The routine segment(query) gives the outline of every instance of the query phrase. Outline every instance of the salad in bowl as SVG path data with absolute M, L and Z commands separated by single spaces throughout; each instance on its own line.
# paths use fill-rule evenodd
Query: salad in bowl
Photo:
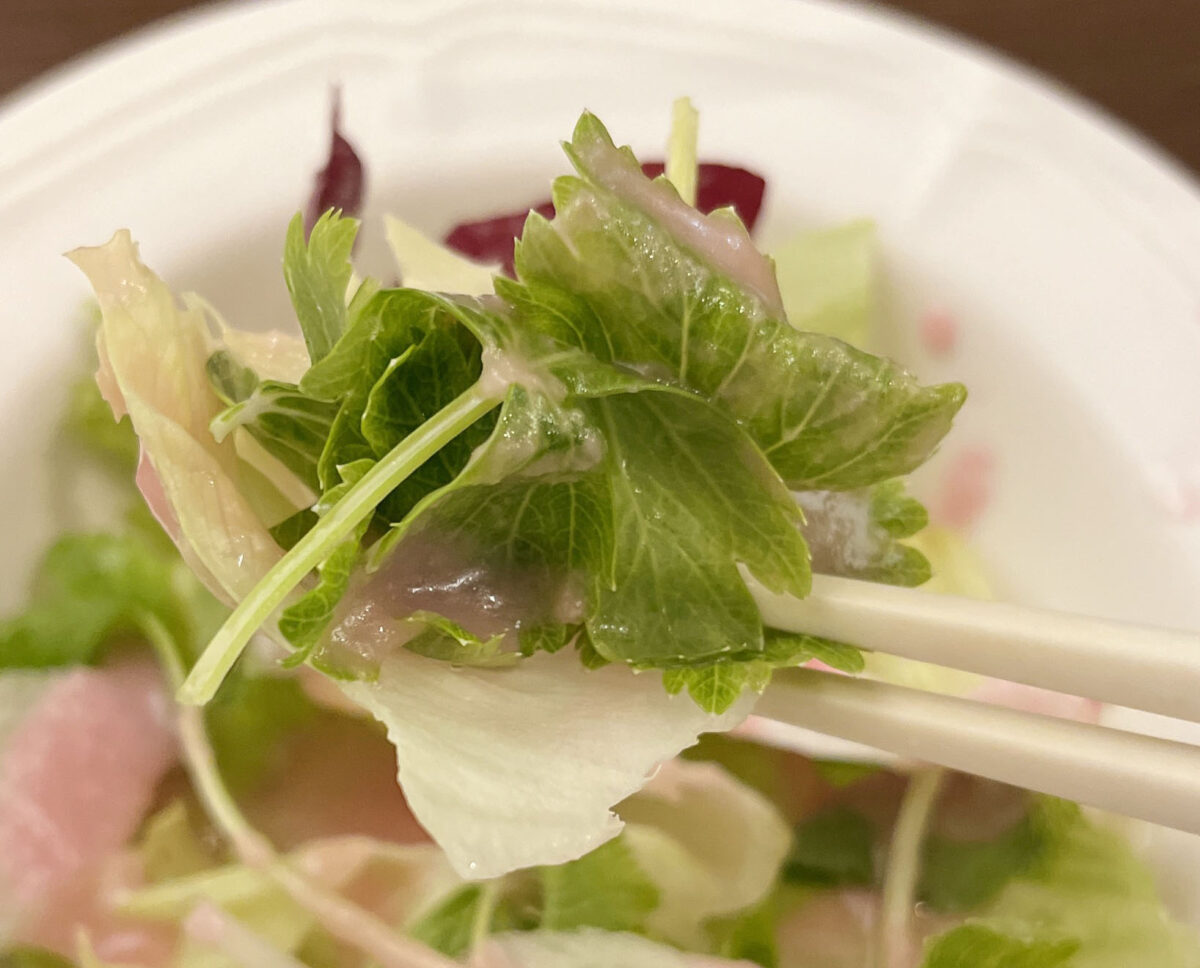
M 854 644 L 766 626 L 746 582 L 804 598 L 815 572 L 986 598 L 990 581 L 961 534 L 986 498 L 987 454 L 974 454 L 927 511 L 906 481 L 939 448 L 967 396 L 959 383 L 927 385 L 881 354 L 869 222 L 810 232 L 765 255 L 752 236 L 765 185 L 746 168 L 698 162 L 695 111 L 677 103 L 665 163 L 643 164 L 586 111 L 564 147 L 572 171 L 553 182 L 551 202 L 460 226 L 440 243 L 393 216 L 385 224 L 397 261 L 390 277 L 359 276 L 354 259 L 366 169 L 337 124 L 309 206 L 279 230 L 295 326 L 241 330 L 198 295 L 176 292 L 144 263 L 129 230 L 69 254 L 95 291 L 96 379 L 81 381 L 63 425 L 86 461 L 126 483 L 117 526 L 62 536 L 43 557 L 25 609 L 0 625 L 0 965 L 200 966 L 794 966 L 798 968 L 1024 968 L 1200 965 L 1197 934 L 1165 912 L 1150 872 L 1116 821 L 1074 804 L 929 766 L 848 754 L 754 718 L 755 702 L 778 670 L 801 665 L 928 686 L 1088 719 L 1096 706 L 865 652 Z M 933 317 L 921 329 L 933 352 L 953 346 L 954 321 Z

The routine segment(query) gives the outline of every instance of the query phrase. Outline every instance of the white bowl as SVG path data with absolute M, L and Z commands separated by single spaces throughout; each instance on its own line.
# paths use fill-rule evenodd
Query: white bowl
M 687 92 L 702 111 L 702 156 L 745 163 L 770 179 L 762 236 L 769 243 L 800 227 L 867 215 L 878 221 L 892 306 L 902 318 L 944 308 L 961 320 L 960 346 L 948 360 L 925 358 L 916 340 L 899 339 L 894 351 L 930 380 L 961 379 L 972 398 L 926 481 L 966 448 L 987 445 L 997 456 L 996 494 L 977 530 L 977 544 L 1009 599 L 1146 622 L 1200 628 L 1200 195 L 1188 177 L 1129 133 L 1052 86 L 959 41 L 880 12 L 807 0 L 617 0 L 352 0 L 286 0 L 209 8 L 125 40 L 26 89 L 0 112 L 0 286 L 6 351 L 0 354 L 0 492 L 6 552 L 0 561 L 0 606 L 19 601 L 32 559 L 64 522 L 48 496 L 57 488 L 49 438 L 64 397 L 63 372 L 80 354 L 77 314 L 86 286 L 59 253 L 128 225 L 142 244 L 144 258 L 177 288 L 199 290 L 242 326 L 272 325 L 287 317 L 279 260 L 285 221 L 304 201 L 326 146 L 329 87 L 342 85 L 346 129 L 369 165 L 369 214 L 390 209 L 433 231 L 460 218 L 534 201 L 565 164 L 556 144 L 586 105 L 640 152 L 661 153 L 671 98 Z M 1155 829 L 1145 837 L 1176 910 L 1200 924 L 1200 839 Z M 1113 710 L 1116 721 L 1175 735 L 1180 724 Z M 385 267 L 377 232 L 367 232 L 366 268 Z

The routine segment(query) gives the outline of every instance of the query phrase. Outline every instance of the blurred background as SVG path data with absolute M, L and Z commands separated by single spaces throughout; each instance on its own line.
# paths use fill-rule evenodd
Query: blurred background
M 979 41 L 1041 71 L 1103 107 L 1170 152 L 1196 174 L 1200 169 L 1200 0 L 895 0 L 882 5 L 929 21 Z M 152 21 L 198 6 L 195 0 L 0 0 L 0 97 L 70 57 Z

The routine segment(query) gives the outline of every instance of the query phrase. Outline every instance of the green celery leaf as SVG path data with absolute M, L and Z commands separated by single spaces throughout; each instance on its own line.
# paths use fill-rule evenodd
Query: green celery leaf
M 726 711 L 746 688 L 761 693 L 769 683 L 773 669 L 801 665 L 813 659 L 817 659 L 838 670 L 853 674 L 861 673 L 865 666 L 862 652 L 853 646 L 808 635 L 765 628 L 763 632 L 763 650 L 759 653 L 740 653 L 705 664 L 667 669 L 663 675 L 664 687 L 669 694 L 677 694 L 685 688 L 696 703 L 707 712 L 720 713 Z
M 336 405 L 307 396 L 295 385 L 273 381 L 256 383 L 248 394 L 217 415 L 210 424 L 211 431 L 218 444 L 239 427 L 245 428 L 265 449 L 312 489 L 319 488 L 318 464 L 337 413 Z M 224 389 L 245 390 L 245 385 L 239 387 L 229 385 Z
M 480 347 L 462 328 L 446 317 L 443 325 L 433 326 L 421 335 L 418 342 L 392 361 L 370 389 L 360 422 L 361 432 L 377 458 L 381 458 L 480 377 Z M 487 438 L 488 422 L 476 425 L 451 441 L 389 495 L 379 509 L 385 520 L 399 522 L 423 496 L 451 482 L 465 467 L 474 447 Z
M 791 884 L 820 887 L 869 886 L 875 882 L 875 831 L 870 821 L 861 814 L 849 808 L 838 806 L 822 812 L 802 822 L 796 829 L 793 847 L 784 867 L 784 879 Z
M 766 968 L 776 968 L 779 964 L 779 948 L 776 935 L 779 917 L 778 899 L 773 892 L 749 910 L 730 917 L 710 919 L 705 925 L 713 941 L 714 953 L 725 958 L 748 961 Z
M 903 481 L 893 480 L 878 485 L 873 488 L 870 495 L 870 515 L 872 522 L 896 539 L 910 537 L 927 527 L 929 520 L 928 513 L 922 504 L 906 492 Z
M 343 656 L 323 647 L 322 638 L 333 617 L 335 609 L 349 587 L 354 568 L 362 556 L 362 541 L 370 520 L 365 520 L 340 542 L 319 566 L 317 583 L 284 610 L 279 619 L 279 631 L 297 651 L 284 662 L 286 667 L 293 667 L 307 660 L 319 669 L 337 677 L 353 676 L 361 672 L 369 675 L 371 670 L 362 670 L 346 666 Z M 362 459 L 340 467 L 341 483 L 325 492 L 315 509 L 319 515 L 334 506 L 343 494 L 366 474 L 374 464 L 370 459 Z
M 479 928 L 479 920 L 487 915 L 485 908 L 485 886 L 476 883 L 466 885 L 454 892 L 428 912 L 414 925 L 407 932 L 412 938 L 449 957 L 456 958 L 468 952 Z M 484 925 L 485 932 L 491 925 Z
M 586 669 L 593 670 L 609 665 L 610 661 L 597 652 L 585 627 L 579 634 L 576 643 L 579 661 Z
M 1010 828 L 991 840 L 977 841 L 962 841 L 931 833 L 924 842 L 919 895 L 935 911 L 952 913 L 972 911 L 996 896 L 1011 879 L 1031 871 L 1039 860 L 1054 847 L 1055 829 L 1039 821 L 1037 807 Z
M 517 654 L 501 651 L 506 637 L 502 634 L 482 639 L 444 616 L 429 611 L 419 610 L 410 614 L 405 621 L 422 629 L 416 636 L 406 642 L 404 647 L 417 654 L 462 665 L 477 666 L 493 666 L 510 665 L 518 659 Z
M 815 659 L 837 670 L 851 674 L 861 673 L 865 667 L 865 661 L 861 650 L 848 644 L 805 634 L 786 632 L 775 629 L 766 629 L 764 635 L 765 644 L 762 659 L 777 668 L 801 665 Z
M 316 710 L 296 679 L 265 676 L 249 676 L 235 669 L 214 699 L 205 708 L 205 717 L 210 740 L 222 778 L 234 793 L 248 792 L 260 781 L 275 761 L 281 741 L 313 720 Z
M 612 534 L 611 513 L 606 497 L 604 478 L 596 464 L 604 449 L 597 430 L 578 407 L 556 403 L 544 394 L 516 385 L 510 388 L 490 437 L 477 451 L 469 467 L 446 486 L 428 495 L 381 543 L 374 556 L 377 560 L 410 535 L 430 534 L 435 540 L 463 546 L 474 560 L 498 570 L 529 569 L 544 581 L 550 574 L 559 579 L 575 570 L 604 571 L 610 566 Z M 530 616 L 541 621 L 550 616 Z
M 746 688 L 761 693 L 769 683 L 771 676 L 771 666 L 761 660 L 717 660 L 707 665 L 671 668 L 663 672 L 663 684 L 668 694 L 674 695 L 686 688 L 693 701 L 704 711 L 719 714 L 728 710 Z
M 616 149 L 600 122 L 585 113 L 567 149 L 582 177 L 559 178 L 554 193 L 556 216 L 553 222 L 531 213 L 516 251 L 516 268 L 524 292 L 521 305 L 532 325 L 607 362 L 627 362 L 646 374 L 684 387 L 718 402 L 745 427 L 792 489 L 849 489 L 873 484 L 912 470 L 930 456 L 965 397 L 961 385 L 922 387 L 900 367 L 825 336 L 797 332 L 766 296 L 715 268 L 715 263 L 677 239 L 672 229 L 695 218 L 668 186 L 646 183 L 630 151 Z
M 700 398 L 643 384 L 642 392 L 568 398 L 561 403 L 518 386 L 511 388 L 491 437 L 452 485 L 432 493 L 384 543 L 378 554 L 386 554 L 411 535 L 464 547 L 470 559 L 542 582 L 582 579 L 586 592 L 587 643 L 581 654 L 646 666 L 697 665 L 737 654 L 753 655 L 763 649 L 762 621 L 737 568 L 740 561 L 769 586 L 803 594 L 809 585 L 806 556 L 795 503 L 761 455 L 739 427 Z M 689 690 L 706 709 L 728 706 L 744 686 L 764 686 L 763 671 L 724 662 L 718 671 L 693 673 Z M 537 624 L 553 617 L 529 616 Z
M 618 837 L 574 861 L 551 867 L 539 868 L 543 892 L 542 930 L 570 930 L 586 927 L 595 927 L 610 931 L 638 931 L 659 902 L 658 888 L 641 869 L 629 847 Z
M 326 357 L 345 331 L 347 322 L 346 297 L 353 271 L 350 259 L 359 223 L 332 210 L 320 215 L 306 242 L 302 215 L 297 212 L 289 225 L 286 237 L 283 264 L 285 280 L 312 362 L 316 363 Z
M 940 936 L 928 948 L 921 968 L 1056 968 L 1074 963 L 1071 959 L 1079 947 L 1078 942 L 1069 939 L 1052 941 L 1025 940 L 1004 934 L 980 924 L 965 924 Z
M 871 487 L 845 491 L 802 491 L 795 495 L 807 519 L 803 531 L 811 552 L 813 571 L 909 587 L 922 584 L 932 576 L 930 563 L 919 550 L 903 543 L 900 539 L 911 537 L 926 526 L 928 518 L 925 508 L 905 492 L 902 481 L 890 480 Z
M 691 396 L 670 392 L 646 391 L 587 402 L 607 443 L 606 466 L 615 537 L 612 572 L 592 574 L 593 609 L 587 623 L 593 646 L 608 659 L 660 666 L 698 664 L 733 653 L 762 651 L 762 622 L 736 566 L 741 562 L 766 586 L 802 597 L 810 587 L 807 557 L 794 501 L 749 439 L 713 407 Z
M 528 656 L 540 651 L 551 653 L 557 652 L 573 641 L 580 632 L 580 626 L 552 621 L 547 621 L 523 627 L 519 630 L 519 647 L 522 654 Z
M 315 524 L 319 520 L 319 516 L 311 509 L 304 509 L 292 515 L 270 529 L 271 537 L 284 549 L 289 551 Z
M 148 616 L 160 622 L 179 641 L 189 640 L 188 612 L 173 583 L 174 561 L 164 558 L 161 550 L 134 533 L 124 534 L 67 534 L 50 548 L 35 572 L 30 605 L 23 613 L 0 622 L 0 668 L 40 668 L 94 662 L 100 658 L 103 648 L 121 633 L 141 634 Z
M 222 349 L 209 356 L 205 367 L 209 382 L 217 396 L 229 407 L 247 400 L 259 385 L 259 378 L 252 368 L 243 364 L 228 350 Z
M 348 329 L 329 355 L 309 369 L 300 382 L 301 392 L 339 405 L 318 465 L 322 487 L 336 486 L 338 466 L 363 458 L 375 459 L 410 432 L 477 380 L 481 371 L 480 348 L 450 310 L 447 300 L 433 294 L 401 289 L 378 291 L 355 312 Z M 410 479 L 405 488 L 390 501 L 390 521 L 397 522 L 425 491 L 447 483 L 465 464 L 472 447 L 486 439 L 492 422 L 486 419 L 450 444 L 446 454 L 436 455 Z M 411 483 L 413 479 L 424 482 L 419 488 Z

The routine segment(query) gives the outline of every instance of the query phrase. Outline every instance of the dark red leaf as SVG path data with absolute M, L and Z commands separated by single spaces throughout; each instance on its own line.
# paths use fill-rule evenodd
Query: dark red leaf
M 765 181 L 761 176 L 742 168 L 713 163 L 700 163 L 697 182 L 697 208 L 706 214 L 718 208 L 732 206 L 749 230 L 753 231 L 759 215 L 765 190 Z M 642 165 L 643 170 L 647 176 L 653 178 L 663 173 L 664 165 L 660 162 L 649 162 Z
M 334 91 L 331 113 L 331 140 L 329 157 L 326 166 L 316 174 L 314 188 L 307 207 L 305 217 L 305 229 L 307 234 L 321 214 L 332 208 L 341 210 L 346 216 L 357 216 L 361 208 L 364 193 L 365 177 L 364 167 L 354 148 L 341 132 L 340 123 L 340 91 Z
M 733 206 L 749 230 L 753 230 L 761 208 L 766 182 L 759 176 L 743 168 L 711 163 L 700 163 L 697 187 L 697 207 L 706 213 L 720 207 Z M 513 274 L 513 243 L 521 234 L 529 208 L 486 219 L 458 224 L 445 238 L 445 245 L 476 261 L 501 263 L 508 274 Z M 655 177 L 664 171 L 662 162 L 647 162 L 642 167 L 647 176 Z M 530 207 L 549 219 L 553 214 L 553 206 L 547 201 Z
M 444 239 L 445 244 L 469 258 L 482 262 L 498 262 L 502 264 L 505 272 L 512 276 L 514 271 L 513 260 L 515 239 L 519 238 L 529 211 L 536 211 L 548 218 L 553 217 L 553 205 L 548 201 L 527 209 L 483 220 L 459 224 Z

